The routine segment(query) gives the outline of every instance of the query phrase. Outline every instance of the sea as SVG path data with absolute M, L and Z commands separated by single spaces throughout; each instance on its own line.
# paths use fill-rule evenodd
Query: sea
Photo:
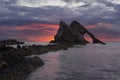
M 69 50 L 62 50 L 54 52 L 50 52 L 40 55 L 33 55 L 29 57 L 37 56 L 41 58 L 42 58 L 45 63 L 45 65 L 39 68 L 38 68 L 30 74 L 28 76 L 26 79 L 27 80 L 120 80 L 120 42 L 109 42 L 105 45 L 99 44 L 91 44 L 91 43 L 84 46 L 78 45 L 73 45 L 75 46 L 67 49 Z

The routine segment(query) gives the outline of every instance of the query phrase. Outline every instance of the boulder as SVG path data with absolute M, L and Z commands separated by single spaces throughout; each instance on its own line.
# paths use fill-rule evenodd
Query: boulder
M 0 80 L 23 80 L 25 77 L 26 76 L 31 72 L 37 68 L 45 64 L 43 62 L 39 57 L 34 57 L 26 58 L 20 55 L 15 53 L 5 52 L 4 53 L 0 53 Z
M 38 67 L 42 66 L 43 64 L 44 66 L 44 63 L 42 59 L 36 56 L 34 57 L 28 58 L 28 62 L 29 62 L 31 66 L 32 63 L 32 67 L 35 69 Z M 33 67 L 33 65 L 34 65 L 34 66 Z

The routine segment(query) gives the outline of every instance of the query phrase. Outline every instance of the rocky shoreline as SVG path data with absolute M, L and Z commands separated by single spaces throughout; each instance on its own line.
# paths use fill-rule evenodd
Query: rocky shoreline
M 24 43 L 23 42 L 19 42 L 15 40 L 5 40 L 0 42 L 0 80 L 24 80 L 26 76 L 37 68 L 43 66 L 44 64 L 44 62 L 38 57 L 32 57 L 26 58 L 26 56 L 35 55 L 41 54 L 53 51 L 63 50 L 67 50 L 70 47 L 74 47 L 72 46 L 78 44 L 83 45 L 87 45 L 85 44 L 89 43 L 86 39 L 85 41 L 84 34 L 86 33 L 93 39 L 93 43 L 96 43 L 105 44 L 105 43 L 96 38 L 96 37 L 79 23 L 77 21 L 73 21 L 69 27 L 65 22 L 61 21 L 60 22 L 60 26 L 58 30 L 56 35 L 54 36 L 54 40 L 53 40 L 49 42 L 53 44 L 43 45 L 45 46 L 41 45 L 23 46 L 21 48 L 20 44 Z M 12 44 L 17 44 L 17 48 L 9 47 L 10 46 L 7 46 Z
M 26 58 L 26 57 L 16 53 L 16 50 L 10 47 L 7 47 L 3 49 L 7 51 L 4 51 L 0 52 L 0 79 L 3 80 L 23 80 L 26 76 L 27 75 L 34 70 L 39 67 L 44 65 L 44 62 L 38 57 L 34 57 Z
M 44 64 L 44 62 L 40 58 L 36 56 L 34 57 L 26 58 L 26 56 L 35 55 L 46 53 L 51 51 L 66 50 L 67 50 L 68 47 L 72 47 L 72 45 L 61 45 L 58 44 L 54 45 L 44 45 L 46 46 L 40 45 L 24 46 L 20 47 L 20 45 L 17 46 L 17 49 L 15 48 L 3 45 L 0 46 L 0 79 L 5 80 L 24 80 L 26 76 L 37 68 L 43 66 Z
M 5 39 L 7 40 L 2 40 L 1 39 L 0 44 L 9 45 L 22 44 L 24 44 L 24 42 L 18 41 L 14 39 Z

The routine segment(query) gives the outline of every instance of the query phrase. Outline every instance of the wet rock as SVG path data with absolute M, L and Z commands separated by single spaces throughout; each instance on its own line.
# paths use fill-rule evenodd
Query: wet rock
M 28 62 L 33 65 L 34 65 L 33 68 L 35 69 L 40 66 L 44 65 L 44 64 L 43 60 L 36 56 L 28 59 L 29 61 Z
M 34 57 L 26 58 L 22 56 L 15 53 L 12 53 L 7 52 L 3 53 L 0 53 L 0 80 L 21 80 L 25 78 L 28 74 L 37 68 L 45 64 L 44 63 L 39 57 Z

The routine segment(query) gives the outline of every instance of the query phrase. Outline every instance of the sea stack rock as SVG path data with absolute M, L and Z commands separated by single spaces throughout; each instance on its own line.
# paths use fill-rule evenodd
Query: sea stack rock
M 88 31 L 85 27 L 78 22 L 77 21 L 73 21 L 70 25 L 69 27 L 64 21 L 60 21 L 60 25 L 59 23 L 60 26 L 58 30 L 56 35 L 54 36 L 54 40 L 50 42 L 52 42 L 52 43 L 67 44 L 73 44 L 71 45 L 78 44 L 85 44 L 89 43 L 86 39 L 85 41 L 84 34 L 86 33 L 92 38 L 93 42 L 94 43 L 98 43 L 105 44 L 105 43 L 96 38 L 92 33 Z

